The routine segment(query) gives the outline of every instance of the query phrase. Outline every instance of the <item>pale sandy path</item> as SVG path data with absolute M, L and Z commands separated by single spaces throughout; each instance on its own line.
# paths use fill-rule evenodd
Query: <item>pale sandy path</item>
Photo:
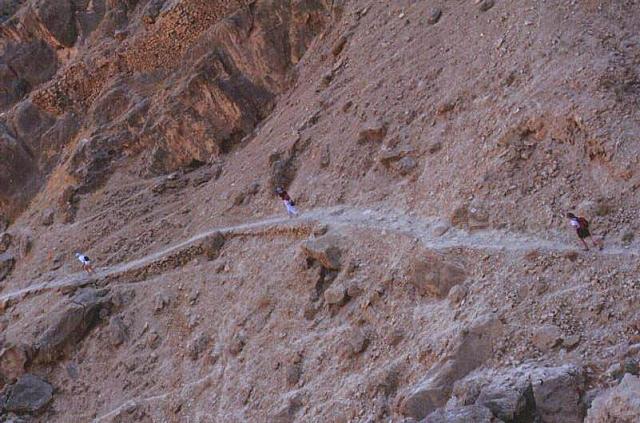
M 398 210 L 378 209 L 364 209 L 345 206 L 313 209 L 293 219 L 281 214 L 253 222 L 223 227 L 212 228 L 156 252 L 134 260 L 103 268 L 97 269 L 96 275 L 90 278 L 82 272 L 74 273 L 52 281 L 33 285 L 1 295 L 0 301 L 16 298 L 26 294 L 33 294 L 67 287 L 80 286 L 129 271 L 142 268 L 158 260 L 199 242 L 218 231 L 224 234 L 241 234 L 245 231 L 272 227 L 286 224 L 291 227 L 316 223 L 327 224 L 337 228 L 342 227 L 360 228 L 399 233 L 415 238 L 427 248 L 434 250 L 445 250 L 453 248 L 463 248 L 487 251 L 512 252 L 524 252 L 534 250 L 542 252 L 563 252 L 580 250 L 576 239 L 574 243 L 536 238 L 523 234 L 516 234 L 504 231 L 486 230 L 470 233 L 461 229 L 451 228 L 441 236 L 437 234 L 438 219 L 432 219 L 415 217 Z M 640 255 L 638 248 L 623 248 L 612 246 L 601 251 L 593 250 L 589 253 L 604 256 L 617 256 L 636 257 Z

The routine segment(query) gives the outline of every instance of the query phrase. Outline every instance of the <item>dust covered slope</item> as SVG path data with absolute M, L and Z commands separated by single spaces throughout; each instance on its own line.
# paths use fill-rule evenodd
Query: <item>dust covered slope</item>
M 244 5 L 190 1 L 126 3 L 110 39 L 98 28 L 57 58 L 58 67 L 5 110 L 9 134 L 24 107 L 58 125 L 71 113 L 81 122 L 49 169 L 42 166 L 23 204 L 0 241 L 0 343 L 0 413 L 45 422 L 199 421 L 212 422 L 606 422 L 634 421 L 638 416 L 640 329 L 637 229 L 640 79 L 640 6 L 635 2 L 481 2 L 408 1 L 296 2 L 259 1 Z M 571 209 L 589 218 L 594 234 L 605 237 L 605 250 L 584 251 L 562 215 Z M 272 189 L 284 185 L 303 214 L 289 219 Z M 95 262 L 96 274 L 84 274 L 72 254 L 81 249 Z M 5 25 L 27 16 L 29 2 L 14 2 Z M 9 176 L 17 174 L 11 162 L 2 162 Z M 50 31 L 36 36 L 51 46 Z

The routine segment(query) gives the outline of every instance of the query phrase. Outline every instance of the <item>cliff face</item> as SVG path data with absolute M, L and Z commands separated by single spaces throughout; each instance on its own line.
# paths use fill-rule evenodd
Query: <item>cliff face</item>
M 168 172 L 193 162 L 210 162 L 235 148 L 272 110 L 276 96 L 286 90 L 292 80 L 292 69 L 331 17 L 330 6 L 320 1 L 291 2 L 285 1 L 253 2 L 231 1 L 106 1 L 76 2 L 34 1 L 6 4 L 1 30 L 3 75 L 2 100 L 3 157 L 16 159 L 3 161 L 4 168 L 0 176 L 0 203 L 5 213 L 13 217 L 25 207 L 36 192 L 44 187 L 53 171 L 65 174 L 65 184 L 71 184 L 80 192 L 88 192 L 100 185 L 118 167 L 135 167 L 142 175 Z M 47 189 L 52 194 L 66 187 L 54 185 Z
M 39 1 L 1 1 L 3 78 L 0 144 L 0 199 L 10 222 L 0 216 L 0 420 L 26 418 L 43 422 L 478 422 L 563 423 L 636 421 L 640 351 L 638 240 L 640 99 L 640 5 L 633 1 L 320 1 Z M 604 249 L 585 250 L 564 216 L 569 210 L 588 218 L 595 240 L 604 239 Z M 272 188 L 284 185 L 301 213 L 290 218 Z M 83 273 L 76 251 L 91 257 L 96 273 Z

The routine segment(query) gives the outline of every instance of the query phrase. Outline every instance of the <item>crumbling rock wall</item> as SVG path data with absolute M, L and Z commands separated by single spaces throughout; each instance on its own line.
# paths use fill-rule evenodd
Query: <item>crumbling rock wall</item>
M 3 75 L 0 99 L 1 121 L 6 127 L 6 137 L 14 140 L 1 146 L 7 151 L 0 160 L 0 206 L 5 214 L 14 217 L 47 182 L 48 175 L 58 166 L 73 179 L 83 193 L 100 186 L 118 166 L 135 165 L 144 176 L 175 170 L 194 161 L 207 162 L 232 150 L 272 111 L 276 96 L 286 90 L 293 81 L 293 67 L 330 19 L 330 5 L 321 0 L 293 2 L 275 0 L 251 2 L 202 0 L 89 2 L 33 0 L 6 10 L 14 13 L 0 25 L 0 71 Z M 49 192 L 61 191 L 66 187 L 49 183 Z M 141 160 L 119 160 L 133 156 Z M 4 160 L 19 156 L 21 160 Z

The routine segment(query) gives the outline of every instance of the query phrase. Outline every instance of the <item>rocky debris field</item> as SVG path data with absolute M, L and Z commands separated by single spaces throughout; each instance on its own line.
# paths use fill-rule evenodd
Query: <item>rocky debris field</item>
M 640 80 L 640 5 L 634 1 L 535 2 L 477 1 L 228 1 L 176 0 L 86 1 L 0 0 L 0 359 L 0 421 L 25 422 L 375 422 L 634 423 L 640 421 L 640 245 L 637 232 Z M 567 210 L 588 217 L 595 237 L 604 239 L 604 249 L 584 251 L 564 216 Z M 273 188 L 284 185 L 302 214 L 289 219 Z M 97 273 L 84 274 L 74 252 L 90 255 Z

